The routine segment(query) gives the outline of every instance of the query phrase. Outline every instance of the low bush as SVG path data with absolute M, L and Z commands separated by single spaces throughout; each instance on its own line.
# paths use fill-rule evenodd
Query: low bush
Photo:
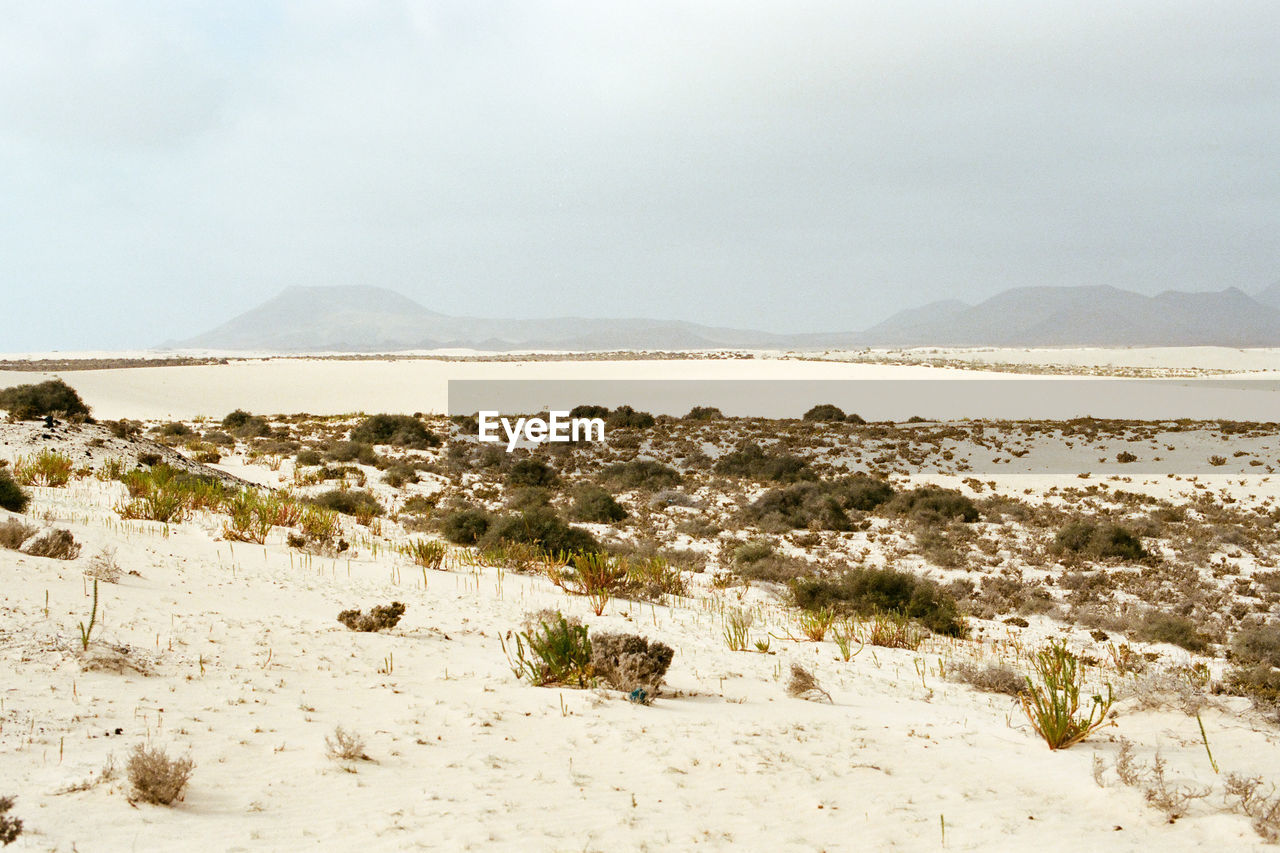
M 576 521 L 611 524 L 627 518 L 627 512 L 608 491 L 598 486 L 584 485 L 575 490 L 570 515 Z
M 981 665 L 965 661 L 952 663 L 947 672 L 948 678 L 971 686 L 982 691 L 1012 696 L 1016 696 L 1026 689 L 1026 677 L 1007 665 L 996 663 Z
M 844 421 L 846 417 L 845 412 L 838 407 L 832 404 L 818 404 L 803 414 L 803 420 L 817 422 Z
M 599 475 L 599 481 L 620 490 L 657 491 L 678 486 L 682 480 L 680 473 L 674 469 L 657 461 L 648 459 L 637 459 L 626 462 L 611 464 L 602 469 Z
M 586 404 L 582 404 L 572 408 L 569 412 L 570 418 L 596 418 L 605 419 L 609 417 L 610 411 L 608 407 L 598 405 Z
M 1136 638 L 1148 642 L 1171 643 L 1193 652 L 1202 652 L 1208 647 L 1205 639 L 1200 635 L 1194 622 L 1189 618 L 1153 610 L 1145 616 L 1139 626 Z
M 605 418 L 606 427 L 610 430 L 623 428 L 644 429 L 652 427 L 656 422 L 654 416 L 647 412 L 639 411 L 628 405 L 622 405 L 610 412 Z
M 401 602 L 395 601 L 387 605 L 374 606 L 367 615 L 359 610 L 352 609 L 341 611 L 336 619 L 351 631 L 362 632 L 375 632 L 393 628 L 398 624 L 407 607 Z
M 15 481 L 7 469 L 0 469 L 0 508 L 18 513 L 24 512 L 29 504 L 30 498 L 26 491 Z
M 1233 637 L 1231 644 L 1232 657 L 1236 661 L 1244 663 L 1259 664 L 1280 668 L 1280 623 L 1272 623 L 1267 625 L 1257 625 L 1244 628 Z
M 485 510 L 475 508 L 459 508 L 448 511 L 440 517 L 438 522 L 441 533 L 452 543 L 462 545 L 476 545 L 486 535 L 493 522 L 493 516 Z
M 27 541 L 23 548 L 23 552 L 35 556 L 65 560 L 75 559 L 80 554 L 81 546 L 75 540 L 70 531 L 63 529 L 54 529 Z
M 376 414 L 367 418 L 351 430 L 350 441 L 372 445 L 392 445 L 416 449 L 422 449 L 438 446 L 441 442 L 440 437 L 431 432 L 419 419 L 409 415 Z
M 298 451 L 295 457 L 295 463 L 299 466 L 314 466 L 322 464 L 323 458 L 317 450 L 310 448 L 305 448 Z
M 51 416 L 82 419 L 88 419 L 91 411 L 75 390 L 59 378 L 36 384 L 24 384 L 0 390 L 0 408 L 7 410 L 11 418 L 18 420 L 33 420 Z
M 758 445 L 750 443 L 719 458 L 714 465 L 715 473 L 723 475 L 748 479 L 759 482 L 770 482 L 789 483 L 817 478 L 804 460 L 794 456 L 785 454 L 773 455 L 767 453 Z
M 1054 549 L 1059 553 L 1070 552 L 1089 559 L 1100 560 L 1116 559 L 1125 560 L 1140 560 L 1149 556 L 1137 535 L 1120 525 L 1092 520 L 1081 519 L 1069 523 L 1055 534 Z
M 133 792 L 132 799 L 159 805 L 169 805 L 183 798 L 194 764 L 190 758 L 170 759 L 161 748 L 149 749 L 139 743 L 132 752 L 127 765 L 127 776 Z
M 706 406 L 694 406 L 687 414 L 682 417 L 685 420 L 703 421 L 724 419 L 724 415 L 719 408 Z
M 639 635 L 600 632 L 590 636 L 590 664 L 593 675 L 609 687 L 631 694 L 636 694 L 639 700 L 646 703 L 659 694 L 662 682 L 674 656 L 674 649 L 663 643 L 649 640 Z
M 909 518 L 917 522 L 927 524 L 937 524 L 952 520 L 968 523 L 978 520 L 980 514 L 978 509 L 968 497 L 955 490 L 931 486 L 925 486 L 895 495 L 885 506 L 891 514 Z
M 333 489 L 310 498 L 312 503 L 345 515 L 360 517 L 371 517 L 380 516 L 384 513 L 384 509 L 374 494 L 366 490 L 352 489 Z
M 326 450 L 326 455 L 329 460 L 339 462 L 358 462 L 364 465 L 376 466 L 380 459 L 371 444 L 351 441 L 337 441 L 331 443 Z
M 15 798 L 7 796 L 0 796 L 0 845 L 7 846 L 15 841 L 21 836 L 23 829 L 23 821 L 9 814 L 15 803 Z
M 796 605 L 807 610 L 831 609 L 838 614 L 869 615 L 879 612 L 896 613 L 914 620 L 936 633 L 959 637 L 966 636 L 967 628 L 954 598 L 932 581 L 892 569 L 854 568 L 837 577 L 812 577 L 795 579 L 791 585 L 791 598 Z
M 504 542 L 534 545 L 544 551 L 555 553 L 594 553 L 600 551 L 600 545 L 589 532 L 569 525 L 550 508 L 539 508 L 514 514 L 497 517 L 488 528 L 481 543 L 485 546 L 494 545 Z
M 783 529 L 812 528 L 835 530 L 849 530 L 853 526 L 848 514 L 850 510 L 869 511 L 890 500 L 894 493 L 892 487 L 884 481 L 864 476 L 854 476 L 838 482 L 821 481 L 803 482 L 769 490 L 749 506 L 745 513 L 747 519 L 766 529 L 777 530 Z
M 0 547 L 15 550 L 19 549 L 23 543 L 38 530 L 34 526 L 28 525 L 17 519 L 10 518 L 0 524 Z
M 541 459 L 533 458 L 524 458 L 512 464 L 506 474 L 505 481 L 507 486 L 515 488 L 521 487 L 554 488 L 559 485 L 560 479 L 555 469 Z

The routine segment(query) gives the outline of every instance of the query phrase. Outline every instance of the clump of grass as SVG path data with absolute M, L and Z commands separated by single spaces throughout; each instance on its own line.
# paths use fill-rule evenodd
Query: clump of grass
M 755 619 L 750 612 L 742 609 L 734 609 L 725 616 L 723 623 L 723 634 L 727 647 L 732 651 L 746 651 L 749 639 L 749 631 Z
M 628 578 L 627 563 L 625 559 L 601 552 L 578 552 L 573 555 L 570 565 L 553 569 L 550 577 L 556 584 L 570 593 L 587 597 L 596 616 L 601 615 L 609 600 L 624 589 Z
M 25 485 L 49 487 L 58 487 L 66 485 L 69 481 L 74 467 L 73 461 L 68 457 L 54 450 L 45 449 L 32 456 L 19 457 L 14 464 L 14 475 L 19 482 Z
M 80 544 L 76 542 L 70 531 L 63 529 L 52 529 L 26 542 L 23 547 L 23 552 L 31 555 L 56 559 L 69 560 L 75 559 L 79 555 L 81 548 Z
M 0 508 L 18 513 L 25 512 L 30 500 L 29 495 L 13 478 L 7 468 L 0 468 Z
M 20 548 L 24 542 L 36 532 L 36 528 L 17 519 L 11 518 L 0 524 L 0 547 L 16 550 Z
M 403 546 L 403 553 L 411 559 L 416 564 L 424 568 L 433 569 L 438 569 L 443 562 L 447 551 L 447 546 L 439 541 L 420 539 L 415 539 Z
M 813 673 L 797 663 L 792 662 L 790 669 L 790 676 L 786 688 L 787 694 L 792 697 L 813 701 L 824 699 L 829 702 L 833 702 L 832 698 L 828 692 L 822 688 Z
M 1026 688 L 1019 696 L 1021 706 L 1034 729 L 1052 750 L 1065 749 L 1083 740 L 1106 723 L 1113 700 L 1109 684 L 1107 698 L 1093 695 L 1087 716 L 1081 713 L 1081 691 L 1085 682 L 1079 658 L 1068 649 L 1064 641 L 1054 640 L 1031 659 L 1036 679 L 1026 678 Z
M 374 606 L 367 614 L 355 609 L 345 610 L 339 613 L 337 619 L 350 630 L 360 632 L 375 632 L 393 628 L 398 624 L 407 607 L 401 602 L 396 601 L 386 605 Z
M 874 646 L 915 650 L 922 644 L 926 634 L 906 616 L 897 612 L 874 612 L 863 626 L 862 639 L 867 643 Z
M 149 749 L 141 744 L 137 744 L 131 754 L 127 766 L 127 774 L 133 793 L 134 800 L 161 805 L 169 805 L 183 798 L 195 763 L 190 758 L 172 759 L 160 748 Z
M 816 642 L 822 642 L 836 617 L 834 609 L 827 607 L 816 610 L 809 610 L 801 611 L 798 618 L 798 622 L 801 633 L 806 639 Z
M 539 614 L 534 625 L 521 632 L 508 634 L 502 641 L 502 646 L 515 675 L 538 686 L 563 685 L 582 687 L 588 686 L 592 678 L 592 646 L 587 627 L 556 612 L 549 614 Z M 507 644 L 513 640 L 514 646 Z

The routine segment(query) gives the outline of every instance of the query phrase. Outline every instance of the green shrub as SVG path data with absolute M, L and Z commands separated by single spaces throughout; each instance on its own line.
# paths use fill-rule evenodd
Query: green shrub
M 706 406 L 695 406 L 684 416 L 683 420 L 693 420 L 697 421 L 716 420 L 723 419 L 724 415 L 719 408 Z
M 748 479 L 760 482 L 773 482 L 788 483 L 816 479 L 815 475 L 804 460 L 794 456 L 785 454 L 775 455 L 768 454 L 756 444 L 750 443 L 734 451 L 726 454 L 716 461 L 714 471 L 718 474 Z
M 649 459 L 637 459 L 621 463 L 615 463 L 605 467 L 599 474 L 600 481 L 617 489 L 626 490 L 655 491 L 680 485 L 682 478 L 678 471 L 657 461 Z
M 745 542 L 735 547 L 732 552 L 732 559 L 735 564 L 740 565 L 755 563 L 770 557 L 774 552 L 773 544 L 767 540 L 760 539 Z
M 1156 611 L 1152 611 L 1145 616 L 1137 632 L 1137 638 L 1143 641 L 1169 643 L 1193 652 L 1201 652 L 1207 648 L 1207 643 L 1199 634 L 1193 621 L 1185 617 Z
M 629 428 L 642 429 L 652 427 L 656 421 L 652 414 L 636 410 L 628 405 L 622 405 L 610 412 L 605 418 L 606 428 L 611 429 Z
M 325 453 L 331 461 L 342 462 L 350 462 L 355 461 L 365 465 L 376 466 L 380 459 L 371 444 L 351 441 L 337 441 L 330 444 Z
M 594 418 L 607 419 L 611 413 L 608 407 L 598 405 L 584 404 L 573 407 L 568 414 L 572 418 Z
M 1083 686 L 1083 677 L 1077 656 L 1068 650 L 1064 641 L 1057 640 L 1037 653 L 1031 660 L 1037 679 L 1026 678 L 1026 689 L 1018 697 L 1025 713 L 1036 732 L 1043 738 L 1051 750 L 1067 748 L 1083 740 L 1094 731 L 1105 724 L 1112 704 L 1110 686 L 1106 700 L 1098 695 L 1093 696 L 1088 715 L 1083 717 L 1080 712 L 1080 693 Z
M 832 404 L 818 404 L 813 407 L 803 415 L 803 420 L 820 422 L 829 421 L 844 421 L 846 416 L 843 410 Z
M 1259 663 L 1274 667 L 1280 668 L 1280 623 L 1273 623 L 1268 625 L 1252 626 L 1240 630 L 1232 640 L 1231 647 L 1234 660 L 1246 663 Z
M 957 520 L 967 523 L 975 521 L 980 517 L 979 510 L 969 498 L 955 490 L 931 486 L 925 486 L 895 495 L 886 505 L 886 509 L 893 514 L 910 518 L 920 523 L 935 524 L 950 520 Z
M 932 581 L 892 569 L 859 568 L 850 569 L 838 577 L 813 577 L 796 579 L 791 585 L 791 596 L 794 603 L 804 610 L 820 610 L 828 608 L 839 614 L 868 615 L 880 612 L 897 613 L 917 621 L 935 633 L 959 637 L 966 636 L 967 628 L 954 598 Z
M 571 518 L 578 521 L 610 524 L 625 519 L 629 514 L 608 491 L 598 486 L 584 485 L 575 490 L 573 504 L 570 512 Z
M 294 460 L 298 466 L 314 466 L 322 464 L 323 460 L 319 452 L 310 448 L 305 448 L 298 451 Z
M 441 442 L 441 438 L 433 433 L 417 418 L 407 415 L 376 414 L 367 418 L 351 430 L 350 441 L 373 445 L 393 445 L 416 449 L 422 449 L 438 446 Z
M 480 544 L 484 546 L 496 546 L 503 542 L 533 545 L 544 551 L 555 553 L 599 552 L 601 546 L 589 532 L 569 525 L 550 508 L 537 508 L 512 515 L 501 516 L 492 522 Z
M 488 531 L 493 521 L 492 516 L 486 511 L 476 508 L 459 508 L 448 511 L 440 518 L 439 525 L 442 535 L 452 543 L 462 545 L 477 545 Z
M 501 642 L 514 674 L 538 686 L 554 685 L 587 686 L 591 683 L 592 646 L 587 627 L 558 613 L 539 615 L 538 623 L 525 631 L 511 634 Z M 508 645 L 508 639 L 513 641 L 514 645 Z
M 382 506 L 375 496 L 370 491 L 355 489 L 333 489 L 317 495 L 309 500 L 316 505 L 347 515 L 362 517 L 381 516 L 384 511 Z
M 817 481 L 797 483 L 768 491 L 746 509 L 746 518 L 766 528 L 817 528 L 835 530 L 849 530 L 853 526 L 848 515 L 849 510 L 869 511 L 891 499 L 894 491 L 888 484 L 880 480 L 864 476 L 854 476 L 838 482 Z
M 1117 559 L 1128 560 L 1140 560 L 1149 556 L 1148 552 L 1144 549 L 1138 536 L 1117 524 L 1082 519 L 1070 522 L 1055 535 L 1054 548 L 1059 552 L 1071 552 L 1095 560 Z
M 19 457 L 14 464 L 14 475 L 21 484 L 51 487 L 65 486 L 70 480 L 74 465 L 71 458 L 56 451 L 47 448 L 30 457 Z
M 88 419 L 91 411 L 76 392 L 61 379 L 54 379 L 37 384 L 24 384 L 0 390 L 0 407 L 8 411 L 11 418 L 18 420 L 32 420 L 49 416 Z
M 229 430 L 236 430 L 246 425 L 253 417 L 249 412 L 241 409 L 237 409 L 223 417 L 221 423 L 222 427 Z
M 505 481 L 509 487 L 526 487 L 555 488 L 560 482 L 559 476 L 555 470 L 543 460 L 531 457 L 519 460 L 512 465 L 506 474 Z
M 0 469 L 0 508 L 19 513 L 25 512 L 30 500 L 29 495 L 13 478 L 7 469 Z

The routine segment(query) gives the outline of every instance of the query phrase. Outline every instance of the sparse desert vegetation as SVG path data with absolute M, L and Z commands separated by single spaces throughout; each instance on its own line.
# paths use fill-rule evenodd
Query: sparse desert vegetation
M 746 767 L 816 793 L 838 816 L 886 786 L 903 802 L 912 796 L 915 741 L 958 777 L 976 761 L 993 772 L 982 788 L 1043 794 L 1041 811 L 1070 821 L 1076 808 L 1148 836 L 1175 819 L 1173 846 L 1203 838 L 1199 817 L 1229 818 L 1241 844 L 1276 837 L 1269 772 L 1255 757 L 1280 724 L 1280 535 L 1267 466 L 1280 464 L 1280 445 L 1270 424 L 1073 421 L 1052 423 L 944 422 L 872 423 L 826 407 L 794 421 L 730 418 L 708 406 L 677 418 L 599 407 L 583 410 L 612 424 L 605 441 L 506 450 L 482 445 L 456 423 L 436 416 L 279 416 L 236 410 L 218 419 L 65 424 L 47 434 L 40 421 L 12 422 L 0 484 L 10 515 L 0 522 L 6 601 L 28 633 L 0 635 L 0 651 L 18 672 L 51 666 L 54 693 L 6 697 L 2 713 L 41 713 L 40 728 L 0 716 L 0 737 L 18 756 L 81 751 L 94 772 L 66 782 L 100 816 L 127 800 L 202 810 L 219 795 L 223 764 L 291 778 L 295 751 L 316 756 L 300 785 L 319 798 L 358 776 L 371 797 L 434 814 L 407 780 L 452 764 L 501 788 L 502 767 L 532 779 L 572 756 L 572 774 L 551 786 L 695 802 L 709 783 L 737 792 L 710 823 L 734 835 L 758 824 L 757 797 L 733 779 Z M 1095 779 L 1138 792 L 1143 811 L 1079 802 L 1044 781 L 1029 755 L 1048 746 L 1093 758 Z M 1062 476 L 985 474 L 979 455 L 1032 467 L 1040 453 L 1076 451 L 1080 468 Z M 162 730 L 169 747 L 122 752 L 78 717 L 85 696 L 97 697 L 102 730 L 149 739 Z M 1168 453 L 1235 474 L 1145 474 L 1140 467 Z M 601 770 L 630 748 L 660 769 L 631 778 Z M 247 793 L 266 813 L 288 802 L 287 785 Z M 965 805 L 945 805 L 948 843 L 965 836 Z M 129 767 L 123 783 L 97 771 L 117 752 Z M 440 813 L 493 807 L 439 800 Z M 1155 749 L 1162 726 L 1185 740 Z M 829 835 L 817 825 L 797 831 L 816 844 Z M 680 714 L 688 733 L 668 728 L 668 712 Z

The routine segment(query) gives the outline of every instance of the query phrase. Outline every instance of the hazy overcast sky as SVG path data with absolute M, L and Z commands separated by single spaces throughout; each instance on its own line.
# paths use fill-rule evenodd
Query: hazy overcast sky
M 394 288 L 441 312 L 498 316 L 653 316 L 782 331 L 860 329 L 898 309 L 953 296 L 973 301 L 1015 285 L 1111 284 L 1146 292 L 1264 287 L 1280 277 L 1280 2 L 1167 1 L 837 2 L 484 2 L 48 2 L 0 2 L 0 351 L 140 347 L 206 330 L 290 285 L 369 284 Z

